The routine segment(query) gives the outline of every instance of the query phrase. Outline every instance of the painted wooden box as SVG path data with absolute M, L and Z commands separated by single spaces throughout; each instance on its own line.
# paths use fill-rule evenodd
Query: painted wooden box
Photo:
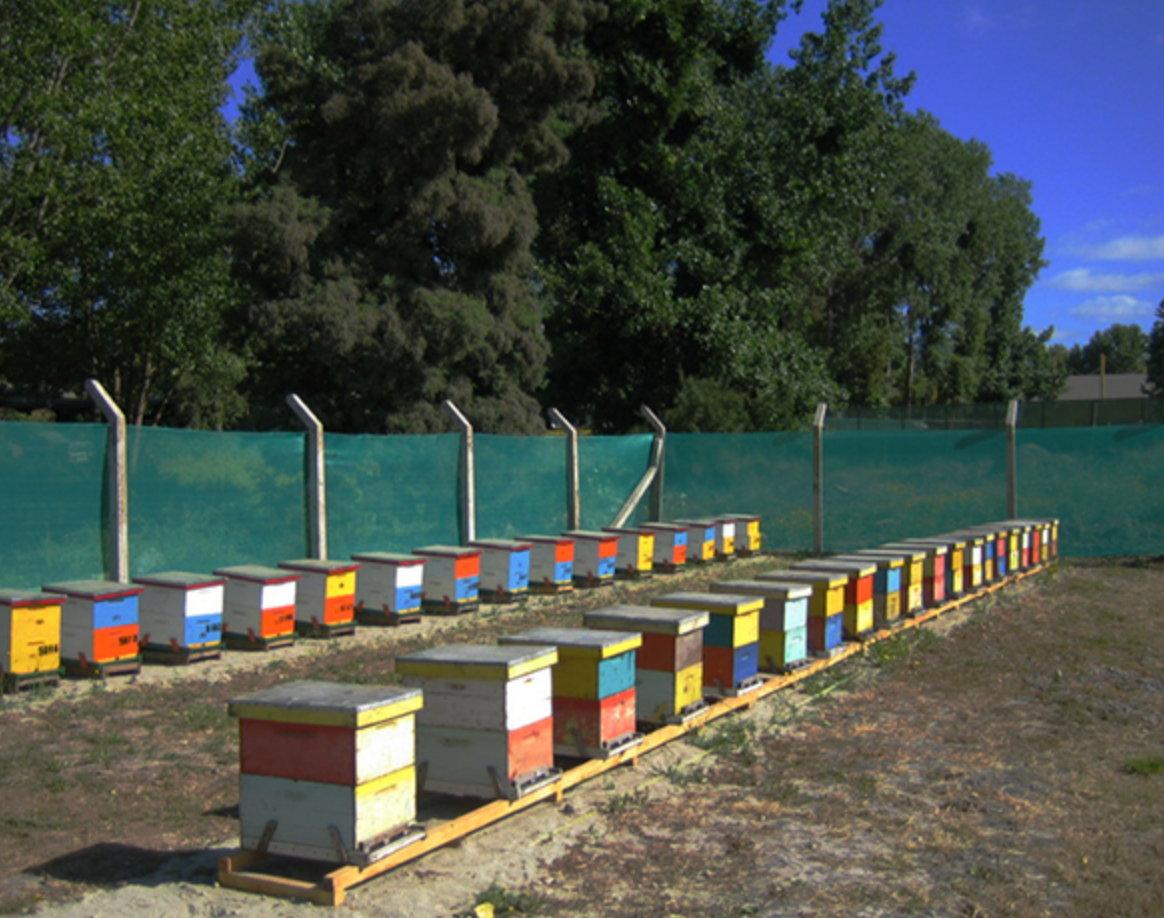
M 871 632 L 874 627 L 874 602 L 876 562 L 872 560 L 849 561 L 829 557 L 818 559 L 809 559 L 792 564 L 792 570 L 815 570 L 840 572 L 849 575 L 844 589 L 843 620 L 843 630 L 846 637 L 855 640 Z
M 563 536 L 540 535 L 524 536 L 517 537 L 530 544 L 529 589 L 533 593 L 553 594 L 574 591 L 574 575 L 575 543 L 573 539 Z
M 542 627 L 499 638 L 499 643 L 557 647 L 559 657 L 553 673 L 554 751 L 560 754 L 588 758 L 604 758 L 631 747 L 642 739 L 635 731 L 636 718 L 635 689 L 636 652 L 643 642 L 639 633 L 590 629 Z
M 948 549 L 946 545 L 927 543 L 914 540 L 888 543 L 879 547 L 880 550 L 918 550 L 926 552 L 923 564 L 922 597 L 923 607 L 930 608 L 940 605 L 946 601 L 947 591 L 947 579 L 946 574 Z
M 496 603 L 512 602 L 529 592 L 532 543 L 522 540 L 494 539 L 479 539 L 470 542 L 468 546 L 481 551 L 479 593 L 483 600 Z
M 959 530 L 956 534 L 970 538 L 981 538 L 981 580 L 979 585 L 993 583 L 1000 577 L 998 565 L 1000 538 L 1002 534 L 998 529 L 988 526 L 974 526 Z
M 633 527 L 608 527 L 603 530 L 618 537 L 618 551 L 616 565 L 616 578 L 631 579 L 650 576 L 653 569 L 654 560 L 655 533 L 650 529 Z
M 890 627 L 899 622 L 902 614 L 903 578 L 907 556 L 903 553 L 852 552 L 854 553 L 834 556 L 835 560 L 876 565 L 873 581 L 873 627 L 880 629 Z
M 956 598 L 964 593 L 964 571 L 965 541 L 951 536 L 939 535 L 930 537 L 905 540 L 909 544 L 916 544 L 925 547 L 935 546 L 945 547 L 945 594 L 944 599 L 948 601 Z
M 0 676 L 6 689 L 20 681 L 22 677 L 58 673 L 60 668 L 61 615 L 62 597 L 37 591 L 0 590 Z
M 737 521 L 733 518 L 725 518 L 721 517 L 715 520 L 716 525 L 715 538 L 715 555 L 718 560 L 728 560 L 735 556 L 736 546 Z
M 584 613 L 583 620 L 586 628 L 641 633 L 643 643 L 636 653 L 635 687 L 636 697 L 636 719 L 640 722 L 657 725 L 684 721 L 706 707 L 703 697 L 703 634 L 711 616 L 706 611 L 634 605 L 616 605 Z
M 213 573 L 225 579 L 223 626 L 224 640 L 233 648 L 262 649 L 286 646 L 294 641 L 296 617 L 296 605 L 299 575 L 286 570 L 256 565 L 240 565 L 216 569 Z
M 477 797 L 515 799 L 557 778 L 560 773 L 553 765 L 552 668 L 559 658 L 555 647 L 511 645 L 489 646 L 451 645 L 411 653 L 396 659 L 396 670 L 407 686 L 421 688 L 425 694 L 425 706 L 417 720 L 417 758 L 422 790 Z
M 578 530 L 570 530 L 562 534 L 575 542 L 574 584 L 581 587 L 594 587 L 612 584 L 614 580 L 619 550 L 619 540 L 617 535 L 605 532 Z
M 357 622 L 369 624 L 399 624 L 402 620 L 418 618 L 421 614 L 426 559 L 412 554 L 384 552 L 366 552 L 352 555 L 352 560 L 360 564 L 355 597 Z
M 355 627 L 357 580 L 360 566 L 358 562 L 323 559 L 295 559 L 278 563 L 279 568 L 291 571 L 301 576 L 297 586 L 295 628 L 299 633 L 310 636 L 328 636 L 353 633 Z
M 101 580 L 81 580 L 44 585 L 44 592 L 62 594 L 60 654 L 62 664 L 68 669 L 77 668 L 84 670 L 97 666 L 140 659 L 139 636 L 139 598 L 143 588 L 130 584 Z
M 760 516 L 749 514 L 722 514 L 717 518 L 734 523 L 735 531 L 735 552 L 742 556 L 750 556 L 759 553 L 762 549 L 761 520 Z
M 730 580 L 710 583 L 710 589 L 716 593 L 729 593 L 758 596 L 763 599 L 764 604 L 760 612 L 758 658 L 760 672 L 778 673 L 794 667 L 807 658 L 807 619 L 812 587 L 804 583 L 751 580 Z
M 967 530 L 959 530 L 951 535 L 964 541 L 963 564 L 963 586 L 965 591 L 975 591 L 982 587 L 985 581 L 985 561 L 987 537 L 983 533 Z
M 674 522 L 686 527 L 688 532 L 687 545 L 687 561 L 696 563 L 713 561 L 716 557 L 716 546 L 718 534 L 718 525 L 715 519 L 681 519 Z
M 641 528 L 651 531 L 654 535 L 653 569 L 663 573 L 674 573 L 682 570 L 686 563 L 688 534 L 687 527 L 675 523 L 652 522 L 643 524 Z
M 328 862 L 367 864 L 398 847 L 402 838 L 417 838 L 412 825 L 416 817 L 415 716 L 424 703 L 419 689 L 316 682 L 288 683 L 230 700 L 228 711 L 239 720 L 241 847 Z
M 774 581 L 800 583 L 810 585 L 812 592 L 809 604 L 808 635 L 809 653 L 828 656 L 843 644 L 843 616 L 845 601 L 845 588 L 849 579 L 846 573 L 839 571 L 821 571 L 790 568 L 757 574 L 756 579 L 763 582 Z
M 134 583 L 142 587 L 139 603 L 140 642 L 143 650 L 173 653 L 195 650 L 203 651 L 216 649 L 221 645 L 225 596 L 225 578 L 180 571 L 169 571 L 135 577 Z
M 914 616 L 924 609 L 924 589 L 926 549 L 914 546 L 910 547 L 868 549 L 855 553 L 862 557 L 878 558 L 885 557 L 902 559 L 901 578 L 901 615 Z
M 443 545 L 432 545 L 413 549 L 413 554 L 426 559 L 425 586 L 422 603 L 424 608 L 431 611 L 454 614 L 471 611 L 478 608 L 481 567 L 481 550 L 473 548 Z
M 808 637 L 808 623 L 802 626 L 787 630 L 762 630 L 760 641 L 760 672 L 778 674 L 792 671 L 806 664 L 809 656 Z
M 759 687 L 759 622 L 764 600 L 761 596 L 727 593 L 695 592 L 677 592 L 650 598 L 652 606 L 707 611 L 710 616 L 703 638 L 704 687 L 710 695 L 733 696 Z

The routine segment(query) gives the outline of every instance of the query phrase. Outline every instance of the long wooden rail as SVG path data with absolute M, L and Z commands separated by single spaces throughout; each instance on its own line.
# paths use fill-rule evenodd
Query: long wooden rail
M 515 800 L 496 800 L 427 830 L 426 836 L 366 866 L 344 865 L 329 872 L 317 883 L 261 872 L 262 863 L 271 857 L 265 853 L 243 850 L 218 858 L 218 883 L 224 887 L 275 896 L 305 900 L 332 907 L 343 904 L 347 889 L 365 882 L 550 798 L 560 803 L 567 790 L 625 764 L 635 765 L 640 757 L 718 719 L 742 709 L 748 709 L 767 696 L 795 684 L 854 655 L 864 653 L 866 646 L 895 636 L 1046 569 L 1050 562 L 1045 562 L 902 620 L 898 626 L 871 634 L 862 641 L 849 643 L 827 658 L 819 658 L 791 673 L 768 677 L 758 688 L 744 695 L 716 701 L 683 723 L 666 725 L 645 735 L 641 744 L 605 759 L 592 759 L 563 772 L 558 779 Z

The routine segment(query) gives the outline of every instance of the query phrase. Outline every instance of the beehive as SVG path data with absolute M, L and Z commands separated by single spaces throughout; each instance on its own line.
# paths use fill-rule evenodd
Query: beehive
M 703 639 L 703 682 L 706 693 L 721 696 L 733 696 L 758 688 L 762 680 L 758 679 L 759 663 L 759 618 L 764 602 L 763 597 L 743 594 L 700 592 L 678 592 L 652 597 L 650 605 L 708 612 L 710 617 Z
M 140 670 L 139 625 L 139 598 L 143 588 L 125 583 L 101 580 L 80 580 L 44 585 L 44 592 L 62 594 L 60 656 L 66 671 L 85 675 L 116 671 L 122 674 Z
M 241 848 L 328 862 L 368 864 L 420 836 L 413 825 L 416 815 L 415 718 L 424 701 L 420 689 L 391 686 L 366 686 L 319 682 L 300 682 L 281 685 L 230 700 L 228 711 L 239 720 L 240 756 L 240 822 Z
M 784 672 L 803 662 L 808 655 L 807 636 L 808 609 L 813 587 L 804 583 L 752 580 L 731 580 L 710 583 L 711 592 L 759 596 L 765 602 L 760 612 L 758 657 L 760 671 L 773 673 Z
M 927 543 L 912 540 L 885 544 L 879 547 L 882 550 L 918 550 L 926 552 L 923 564 L 923 606 L 929 608 L 940 605 L 945 602 L 947 594 L 947 577 L 946 573 L 948 548 L 945 544 Z
M 618 549 L 616 565 L 616 577 L 628 579 L 650 576 L 653 569 L 655 534 L 650 529 L 630 527 L 610 527 L 603 530 L 618 537 Z
M 715 555 L 718 560 L 728 560 L 735 556 L 737 523 L 734 518 L 720 518 L 714 520 L 715 524 Z
M 587 628 L 642 634 L 642 646 L 637 650 L 635 665 L 636 717 L 638 721 L 655 725 L 682 722 L 706 707 L 703 697 L 703 634 L 710 617 L 707 611 L 631 605 L 616 605 L 584 613 L 583 621 Z
M 559 658 L 553 673 L 553 748 L 558 754 L 590 758 L 603 758 L 631 747 L 641 740 L 641 734 L 636 733 L 635 674 L 636 651 L 643 642 L 639 633 L 573 628 L 542 627 L 499 638 L 499 643 L 556 647 Z
M 297 587 L 295 628 L 298 633 L 309 636 L 333 636 L 352 633 L 355 629 L 357 579 L 360 566 L 358 562 L 321 559 L 295 559 L 279 563 L 279 568 L 291 571 L 301 576 Z
M 581 587 L 594 587 L 612 584 L 614 580 L 619 550 L 619 540 L 616 534 L 582 530 L 570 530 L 562 534 L 575 542 L 574 584 Z
M 846 637 L 856 640 L 871 632 L 874 626 L 874 607 L 875 577 L 877 570 L 877 562 L 871 559 L 850 561 L 830 557 L 819 559 L 809 559 L 792 564 L 792 570 L 815 570 L 845 573 L 848 577 L 844 590 L 843 621 L 843 632 Z
M 552 668 L 559 658 L 556 648 L 548 646 L 485 646 L 451 645 L 411 653 L 396 660 L 396 671 L 408 686 L 424 689 L 425 706 L 417 720 L 417 760 L 423 775 L 422 790 L 478 797 L 515 799 L 559 776 L 553 764 Z
M 296 604 L 299 575 L 285 570 L 256 565 L 241 565 L 216 569 L 214 573 L 225 579 L 223 627 L 224 639 L 228 647 L 239 649 L 271 649 L 293 643 L 296 619 Z
M 776 581 L 808 584 L 813 591 L 809 602 L 808 633 L 808 648 L 810 653 L 816 655 L 829 655 L 843 645 L 843 616 L 845 600 L 845 588 L 850 577 L 842 571 L 818 571 L 790 568 L 757 574 L 756 579 L 763 582 Z
M 139 603 L 139 622 L 142 651 L 147 654 L 171 655 L 188 659 L 211 659 L 221 655 L 225 590 L 224 578 L 189 572 L 171 571 L 135 577 L 135 583 L 142 587 Z
M 479 593 L 483 600 L 496 603 L 511 602 L 527 594 L 529 590 L 532 543 L 522 540 L 494 539 L 478 539 L 469 543 L 469 547 L 481 551 Z
M 716 557 L 716 547 L 718 532 L 718 525 L 715 519 L 681 519 L 674 521 L 678 524 L 686 527 L 688 533 L 687 542 L 687 561 L 696 563 L 713 561 Z
M 981 584 L 989 584 L 994 582 L 1002 576 L 999 572 L 1000 543 L 1004 542 L 1001 531 L 996 527 L 985 525 L 969 527 L 958 531 L 959 535 L 981 539 L 982 542 Z
M 985 565 L 987 537 L 983 533 L 970 530 L 960 530 L 950 535 L 964 541 L 963 561 L 963 589 L 968 592 L 978 590 L 985 581 Z
M 876 629 L 890 627 L 899 622 L 902 614 L 903 580 L 904 568 L 909 557 L 904 553 L 880 553 L 854 552 L 855 553 L 834 556 L 837 561 L 851 561 L 861 563 L 873 563 L 876 567 L 873 582 L 873 624 Z
M 62 597 L 36 591 L 0 590 L 0 677 L 4 691 L 11 691 L 28 682 L 55 682 L 60 670 L 61 611 Z
M 932 546 L 940 546 L 945 548 L 944 575 L 945 573 L 944 600 L 948 601 L 956 598 L 964 592 L 964 570 L 965 540 L 952 536 L 940 535 L 929 537 L 904 540 L 908 544 L 913 544 L 928 548 Z
M 674 573 L 680 571 L 685 565 L 687 558 L 687 546 L 688 534 L 687 527 L 674 523 L 651 522 L 643 524 L 641 528 L 651 531 L 654 535 L 654 543 L 653 566 L 654 570 L 665 573 Z
M 481 567 L 481 549 L 442 545 L 431 545 L 413 550 L 413 554 L 426 559 L 425 586 L 422 604 L 425 609 L 436 612 L 456 614 L 471 611 L 478 608 Z
M 398 624 L 404 621 L 418 619 L 421 613 L 426 559 L 408 553 L 367 552 L 353 555 L 352 559 L 361 565 L 356 584 L 355 604 L 357 621 L 366 624 Z
M 531 592 L 553 594 L 572 591 L 574 587 L 575 540 L 563 536 L 534 535 L 517 537 L 531 545 L 530 557 L 529 584 Z
M 756 555 L 762 550 L 761 517 L 750 514 L 721 514 L 718 519 L 733 522 L 735 529 L 735 552 L 742 556 Z

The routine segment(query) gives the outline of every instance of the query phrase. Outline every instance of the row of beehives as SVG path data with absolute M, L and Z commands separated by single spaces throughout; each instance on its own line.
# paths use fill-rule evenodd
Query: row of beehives
M 423 837 L 423 829 L 415 825 L 417 791 L 514 800 L 559 778 L 561 758 L 603 758 L 632 750 L 647 729 L 696 717 L 710 699 L 744 695 L 761 687 L 766 677 L 833 653 L 842 641 L 860 639 L 899 620 L 1057 556 L 1057 520 L 995 523 L 929 539 L 909 540 L 851 554 L 809 560 L 747 580 L 719 581 L 707 592 L 676 592 L 652 596 L 648 605 L 617 605 L 584 613 L 584 628 L 540 628 L 502 637 L 495 646 L 449 645 L 407 654 L 394 662 L 403 686 L 377 687 L 295 682 L 232 700 L 229 710 L 240 722 L 240 812 L 242 849 L 362 865 Z
M 412 620 L 424 611 L 450 613 L 472 611 L 480 600 L 510 602 L 530 592 L 562 593 L 581 586 L 601 586 L 619 577 L 636 577 L 653 570 L 675 572 L 689 560 L 704 561 L 760 551 L 760 520 L 754 516 L 729 514 L 722 517 L 514 539 L 481 539 L 463 547 L 435 545 L 415 549 L 411 554 L 372 552 L 354 555 L 350 561 L 305 559 L 283 562 L 276 568 L 248 564 L 219 568 L 212 575 L 175 571 L 139 576 L 131 584 L 97 579 L 46 584 L 41 591 L 0 590 L 0 675 L 8 691 L 57 681 L 61 671 L 80 676 L 125 675 L 140 671 L 142 660 L 170 663 L 190 663 L 221 657 L 222 649 L 271 650 L 291 644 L 297 634 L 332 638 L 352 633 L 357 624 L 394 624 Z

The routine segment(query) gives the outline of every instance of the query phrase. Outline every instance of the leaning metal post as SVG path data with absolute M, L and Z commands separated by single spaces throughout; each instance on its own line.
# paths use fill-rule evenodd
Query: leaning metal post
M 575 530 L 580 528 L 580 507 L 578 431 L 556 408 L 551 407 L 548 411 L 552 428 L 564 430 L 567 439 L 566 472 L 567 512 L 567 529 Z
M 108 555 L 106 567 L 108 576 L 115 581 L 125 583 L 129 581 L 129 559 L 126 424 L 124 413 L 96 379 L 88 379 L 85 384 L 88 394 L 101 409 L 109 425 L 110 432 L 108 447 L 108 473 L 107 482 L 109 501 L 107 524 L 108 528 Z
M 328 550 L 325 471 L 324 431 L 322 423 L 298 396 L 293 393 L 286 396 L 286 401 L 308 432 L 308 450 L 307 455 L 308 477 L 309 540 L 311 556 L 317 559 L 326 559 Z
M 451 400 L 446 400 L 441 404 L 461 429 L 462 434 L 461 469 L 461 496 L 460 515 L 462 544 L 467 544 L 476 539 L 475 510 L 475 489 L 474 444 L 473 428 L 469 421 Z

